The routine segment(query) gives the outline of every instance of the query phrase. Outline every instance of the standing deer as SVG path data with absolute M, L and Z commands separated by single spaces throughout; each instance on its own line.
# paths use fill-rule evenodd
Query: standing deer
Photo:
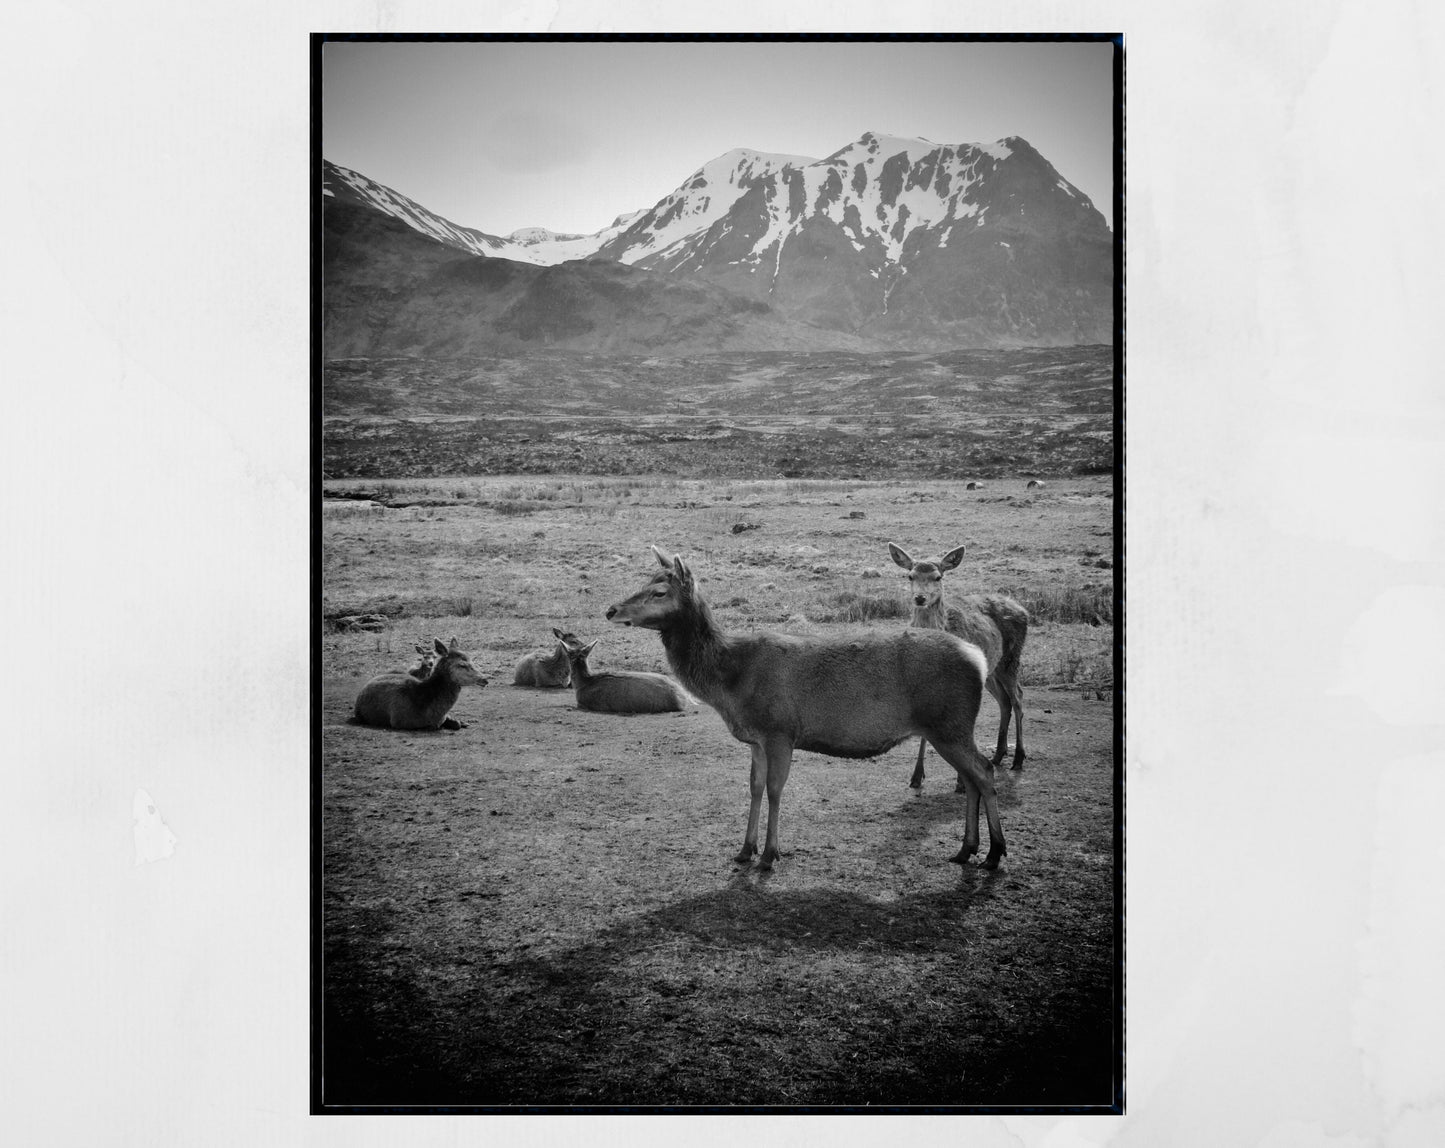
M 734 861 L 745 865 L 756 855 L 761 800 L 766 791 L 769 818 L 759 867 L 770 870 L 777 857 L 780 803 L 796 749 L 838 757 L 877 757 L 910 737 L 923 735 L 957 771 L 967 793 L 965 837 L 953 861 L 961 864 L 979 848 L 978 812 L 981 801 L 987 816 L 990 844 L 984 867 L 994 869 L 1006 851 L 990 767 L 974 745 L 974 727 L 988 670 L 980 649 L 946 632 L 917 629 L 836 637 L 799 636 L 773 633 L 726 633 L 718 626 L 686 563 L 652 547 L 661 568 L 643 588 L 605 612 L 614 623 L 658 630 L 672 671 L 685 686 L 718 712 L 735 738 L 751 746 L 750 808 L 744 843 Z
M 464 723 L 447 716 L 466 684 L 485 688 L 486 681 L 472 665 L 467 654 L 461 650 L 454 636 L 448 645 L 434 638 L 434 647 L 437 659 L 427 677 L 419 679 L 406 672 L 390 671 L 377 675 L 364 686 L 356 699 L 353 723 L 401 730 L 464 729 Z
M 580 640 L 572 632 L 564 632 L 554 627 L 552 632 L 557 641 L 551 654 L 529 653 L 519 660 L 514 671 L 514 685 L 548 688 L 563 688 L 572 684 L 567 649 L 580 644 Z
M 653 713 L 681 711 L 695 702 L 676 682 L 664 675 L 655 673 L 617 671 L 594 673 L 589 668 L 587 658 L 598 643 L 594 641 L 585 645 L 562 644 L 569 662 L 578 708 L 586 711 L 618 713 Z
M 913 594 L 912 626 L 944 629 L 981 648 L 988 666 L 987 688 L 1000 706 L 1000 724 L 996 750 L 991 765 L 1001 765 L 1007 751 L 1007 735 L 1011 714 L 1015 719 L 1015 750 L 1012 769 L 1021 769 L 1024 761 L 1022 689 L 1018 681 L 1021 654 L 1027 637 L 1029 617 L 1024 607 L 1010 597 L 993 594 L 971 594 L 959 599 L 956 606 L 943 602 L 942 580 L 944 573 L 959 566 L 965 549 L 960 545 L 939 558 L 915 561 L 906 551 L 891 542 L 887 545 L 894 562 L 907 571 Z M 920 742 L 917 761 L 909 785 L 921 789 L 926 742 Z

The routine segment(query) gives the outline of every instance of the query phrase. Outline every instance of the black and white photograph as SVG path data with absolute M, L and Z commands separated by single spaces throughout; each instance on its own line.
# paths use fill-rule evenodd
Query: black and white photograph
M 1123 392 L 1119 257 L 1123 44 L 1109 33 L 1027 37 L 482 39 L 318 35 L 320 548 L 316 1107 L 374 1108 L 1123 1110 L 1122 672 L 1117 421 Z
M 6 825 L 0 836 L 0 1140 L 30 1146 L 416 1148 L 979 1146 L 983 1148 L 1432 1148 L 1445 1143 L 1445 836 L 1445 589 L 1442 227 L 1445 7 L 1395 0 L 996 3 L 352 0 L 197 7 L 170 0 L 71 1 L 9 9 L 0 119 L 0 338 Z

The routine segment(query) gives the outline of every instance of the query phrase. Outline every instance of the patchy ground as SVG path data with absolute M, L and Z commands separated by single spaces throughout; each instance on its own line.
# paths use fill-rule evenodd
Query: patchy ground
M 1112 508 L 1106 480 L 1080 480 L 1024 498 L 1021 479 L 985 503 L 956 485 L 756 483 L 576 485 L 550 499 L 469 479 L 454 504 L 325 518 L 323 572 L 327 614 L 383 613 L 387 632 L 326 633 L 321 640 L 321 1059 L 325 1105 L 716 1106 L 721 1105 L 1106 1106 L 1117 1098 L 1114 714 L 1108 619 L 1038 621 L 1024 656 L 1027 766 L 996 773 L 1009 852 L 997 873 L 949 863 L 962 838 L 963 797 L 934 753 L 920 794 L 908 789 L 913 742 L 871 762 L 798 754 L 783 800 L 782 859 L 771 874 L 732 862 L 746 825 L 748 754 L 709 709 L 629 718 L 576 711 L 571 692 L 512 688 L 510 666 L 556 625 L 600 639 L 598 667 L 666 669 L 657 635 L 607 626 L 601 613 L 649 575 L 644 538 L 689 555 L 724 626 L 834 632 L 843 607 L 902 599 L 902 572 L 888 566 L 882 538 L 922 551 L 971 545 L 953 591 L 1007 586 L 1035 594 L 1041 610 L 1094 601 Z M 492 684 L 464 692 L 453 714 L 471 724 L 457 733 L 394 733 L 346 725 L 355 691 L 374 671 L 405 665 L 414 639 L 457 634 Z M 991 747 L 998 709 L 985 698 L 977 740 Z M 861 611 L 854 622 L 891 628 L 907 621 Z
M 412 358 L 330 360 L 323 382 L 323 446 L 327 476 L 410 476 L 581 473 L 835 478 L 922 475 L 938 478 L 980 478 L 1032 472 L 1056 476 L 1113 471 L 1115 353 L 1108 345 L 925 353 L 740 353 L 661 359 L 561 352 L 439 360 Z

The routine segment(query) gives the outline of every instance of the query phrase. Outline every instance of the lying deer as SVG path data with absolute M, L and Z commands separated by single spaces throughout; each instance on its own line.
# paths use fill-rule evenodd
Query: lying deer
M 1016 718 L 1013 769 L 1021 769 L 1024 760 L 1022 690 L 1018 680 L 1021 654 L 1027 637 L 1029 617 L 1024 607 L 1010 597 L 994 594 L 971 594 L 958 599 L 956 604 L 944 603 L 942 581 L 944 573 L 959 566 L 965 549 L 959 546 L 939 558 L 917 561 L 894 543 L 887 544 L 894 563 L 908 571 L 913 603 L 912 626 L 946 630 L 982 649 L 988 668 L 986 687 L 1000 705 L 1000 724 L 993 766 L 1001 764 L 1007 752 L 1007 735 L 1011 715 Z M 917 761 L 909 785 L 921 789 L 926 742 L 920 742 Z
M 554 627 L 552 632 L 557 640 L 554 649 L 549 653 L 530 652 L 518 661 L 514 673 L 514 685 L 544 688 L 563 688 L 572 684 L 567 651 L 568 646 L 580 645 L 580 640 L 572 632 L 564 632 Z
M 472 665 L 467 654 L 461 650 L 454 636 L 448 645 L 434 638 L 435 662 L 427 676 L 419 679 L 406 672 L 390 671 L 377 675 L 362 688 L 355 702 L 354 723 L 384 728 L 412 730 L 461 729 L 466 724 L 447 716 L 466 684 L 485 688 L 486 681 Z
M 429 676 L 434 665 L 437 660 L 437 655 L 434 650 L 421 643 L 417 643 L 413 646 L 420 658 L 419 662 L 407 671 L 408 675 L 419 680 L 424 679 Z
M 951 860 L 961 864 L 979 849 L 978 813 L 981 802 L 988 818 L 990 847 L 983 865 L 995 869 L 1006 850 L 990 767 L 974 745 L 974 727 L 988 670 L 980 649 L 944 631 L 915 629 L 885 633 L 865 632 L 843 637 L 798 636 L 773 633 L 725 633 L 718 625 L 681 556 L 670 559 L 653 546 L 661 568 L 643 588 L 605 612 L 614 623 L 658 630 L 671 668 L 683 685 L 718 712 L 735 738 L 751 746 L 750 808 L 744 843 L 735 860 L 745 865 L 756 855 L 761 798 L 768 797 L 768 824 L 759 867 L 769 870 L 780 853 L 778 841 L 780 803 L 795 749 L 854 759 L 878 756 L 912 736 L 924 736 L 956 770 L 967 793 L 965 834 L 961 849 Z
M 681 711 L 695 702 L 677 683 L 667 676 L 657 673 L 617 671 L 594 673 L 589 668 L 587 658 L 598 643 L 594 641 L 581 647 L 562 642 L 570 663 L 571 676 L 579 709 L 597 712 L 624 713 L 649 713 Z

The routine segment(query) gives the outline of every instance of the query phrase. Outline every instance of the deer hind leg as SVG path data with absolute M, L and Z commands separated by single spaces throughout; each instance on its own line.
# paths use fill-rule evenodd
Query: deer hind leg
M 921 783 L 924 778 L 924 758 L 928 744 L 926 739 L 920 738 L 918 755 L 914 770 L 909 783 L 910 788 L 921 789 Z
M 979 804 L 983 806 L 989 829 L 990 847 L 984 862 L 984 868 L 995 869 L 1006 850 L 990 765 L 972 743 L 972 736 L 966 736 L 958 740 L 933 740 L 934 747 L 956 770 L 967 795 L 965 834 L 962 848 L 951 860 L 960 864 L 977 851 L 979 843 L 978 816 Z
M 793 750 L 791 743 L 780 740 L 771 740 L 766 748 L 767 767 L 766 790 L 768 801 L 768 819 L 765 843 L 760 862 L 760 869 L 769 870 L 781 852 L 778 843 L 781 797 L 790 772 Z
M 990 764 L 995 767 L 999 766 L 1006 756 L 1008 744 L 1007 736 L 1012 709 L 1012 700 L 1004 683 L 999 680 L 999 675 L 990 675 L 986 682 L 986 687 L 998 704 L 1000 712 L 1000 722 L 996 750 Z
M 1007 653 L 990 682 L 990 688 L 1002 708 L 1006 706 L 1012 710 L 1015 728 L 1015 748 L 1012 769 L 1021 769 L 1026 756 L 1023 741 L 1023 691 L 1018 679 L 1020 670 L 1019 653 L 1022 643 L 1021 637 L 1018 646 Z M 994 766 L 1000 765 L 1006 752 L 1006 731 L 1008 720 L 1005 712 L 997 753 L 993 761 Z
M 1011 675 L 1005 687 L 1008 691 L 1012 701 L 1015 723 L 1015 751 L 1011 769 L 1016 770 L 1021 769 L 1026 756 L 1023 741 L 1023 712 L 1022 701 L 1023 691 L 1015 676 Z

